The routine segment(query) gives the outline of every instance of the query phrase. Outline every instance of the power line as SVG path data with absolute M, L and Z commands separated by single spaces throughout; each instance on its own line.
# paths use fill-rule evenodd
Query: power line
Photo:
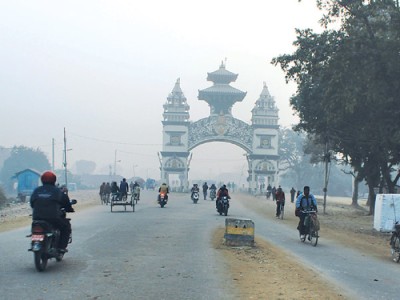
M 99 142 L 107 143 L 112 144 L 126 145 L 137 146 L 160 146 L 163 144 L 148 144 L 130 143 L 122 142 L 109 140 L 101 139 L 92 137 L 84 136 L 74 133 L 69 133 L 69 135 L 70 135 L 84 139 L 91 140 Z

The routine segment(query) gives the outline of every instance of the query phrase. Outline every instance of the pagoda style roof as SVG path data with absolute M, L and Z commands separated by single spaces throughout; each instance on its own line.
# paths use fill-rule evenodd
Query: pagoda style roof
M 215 72 L 208 73 L 207 80 L 210 81 L 214 82 L 216 84 L 228 84 L 237 80 L 238 74 L 233 73 L 225 69 L 225 65 L 222 61 L 221 64 L 218 70 L 214 71 Z
M 208 80 L 214 82 L 213 86 L 203 89 L 198 91 L 198 99 L 206 101 L 210 107 L 210 115 L 221 114 L 226 114 L 231 115 L 231 109 L 235 102 L 243 100 L 247 93 L 233 87 L 229 85 L 230 82 L 235 81 L 238 75 L 226 70 L 225 68 L 225 64 L 222 62 L 218 70 L 210 73 L 208 73 Z
M 203 97 L 209 94 L 224 94 L 233 96 L 237 94 L 237 98 L 241 98 L 240 99 L 236 101 L 241 101 L 246 96 L 246 92 L 244 92 L 229 85 L 225 84 L 217 84 L 215 85 L 202 90 L 199 90 L 199 94 L 198 99 L 203 100 L 205 99 Z

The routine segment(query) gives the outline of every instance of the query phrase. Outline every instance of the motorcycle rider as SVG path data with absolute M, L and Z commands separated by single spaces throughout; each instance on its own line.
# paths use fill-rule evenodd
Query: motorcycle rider
M 158 200 L 159 203 L 160 201 L 160 193 L 164 193 L 165 195 L 165 201 L 168 201 L 168 197 L 169 189 L 168 185 L 166 183 L 162 183 L 158 191 L 159 191 Z
M 128 183 L 127 183 L 125 178 L 124 177 L 120 184 L 120 199 L 122 200 L 125 195 L 126 198 L 127 200 L 127 196 L 129 189 Z
M 75 212 L 71 205 L 68 193 L 55 186 L 56 176 L 52 171 L 46 171 L 41 176 L 42 186 L 36 188 L 33 192 L 30 199 L 30 205 L 33 209 L 32 216 L 32 220 L 44 220 L 60 230 L 60 238 L 58 248 L 60 253 L 64 253 L 67 252 L 67 247 L 71 231 L 71 225 L 68 219 L 66 219 L 64 214 L 61 209 L 63 209 L 67 212 Z
M 214 183 L 210 186 L 209 190 L 210 188 L 210 197 L 213 192 L 216 197 L 216 189 L 217 189 Z M 213 200 L 212 198 L 211 200 Z
M 317 203 L 316 199 L 313 194 L 310 193 L 310 187 L 308 186 L 304 186 L 303 193 L 298 196 L 296 202 L 296 214 L 299 218 L 299 223 L 297 228 L 299 231 L 301 236 L 305 236 L 304 220 L 306 216 L 307 215 L 302 212 L 304 210 L 309 210 L 313 209 L 317 212 Z
M 231 199 L 230 195 L 229 197 L 229 192 L 225 184 L 223 185 L 219 188 L 219 189 L 217 193 L 216 207 L 218 210 L 218 207 L 222 198 L 222 197 L 227 196 L 228 199 Z
M 193 195 L 195 192 L 199 193 L 199 189 L 198 184 L 193 184 L 193 187 L 191 189 L 191 199 L 193 199 Z
M 207 182 L 205 182 L 202 187 L 203 191 L 204 199 L 205 201 L 207 197 L 207 192 L 209 188 L 207 184 Z

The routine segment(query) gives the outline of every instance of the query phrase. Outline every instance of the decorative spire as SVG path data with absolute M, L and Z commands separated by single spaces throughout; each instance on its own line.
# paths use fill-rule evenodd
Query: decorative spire
M 255 103 L 255 105 L 252 111 L 252 123 L 255 125 L 277 125 L 278 119 L 278 108 L 276 107 L 274 98 L 270 94 L 266 82 L 263 82 L 263 88 L 259 98 Z
M 187 122 L 189 119 L 189 110 L 190 106 L 187 104 L 187 100 L 183 93 L 183 92 L 180 86 L 180 78 L 178 78 L 171 92 L 167 98 L 167 102 L 164 105 L 164 121 L 170 121 Z

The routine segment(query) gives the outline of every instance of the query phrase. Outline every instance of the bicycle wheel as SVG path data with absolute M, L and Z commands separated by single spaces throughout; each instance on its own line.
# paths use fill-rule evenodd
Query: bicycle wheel
M 317 245 L 318 241 L 318 230 L 317 232 L 314 228 L 314 226 L 313 222 L 310 222 L 310 226 L 309 237 L 310 243 L 315 247 Z
M 280 217 L 279 215 L 280 219 L 284 220 L 283 219 L 284 215 L 284 205 L 281 205 L 280 212 Z
M 393 261 L 397 262 L 397 264 L 400 260 L 400 239 L 397 233 L 393 233 L 391 240 L 391 253 Z

